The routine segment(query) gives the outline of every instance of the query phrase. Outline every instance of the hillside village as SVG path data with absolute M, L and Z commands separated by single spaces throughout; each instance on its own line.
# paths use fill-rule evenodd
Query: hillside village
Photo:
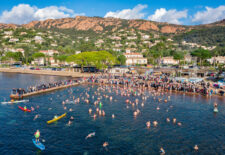
M 208 60 L 202 65 L 219 64 L 223 64 L 225 60 L 225 49 L 215 45 L 211 46 L 194 42 L 190 42 L 178 39 L 184 33 L 172 31 L 175 33 L 167 31 L 164 33 L 158 31 L 143 29 L 142 27 L 128 26 L 130 27 L 121 26 L 118 28 L 115 27 L 111 29 L 107 28 L 99 30 L 91 30 L 87 29 L 83 30 L 50 28 L 46 29 L 42 27 L 38 28 L 32 27 L 29 24 L 23 27 L 12 27 L 2 28 L 0 31 L 0 58 L 2 64 L 8 64 L 18 62 L 24 64 L 28 64 L 46 66 L 76 65 L 73 63 L 68 63 L 66 60 L 68 56 L 88 51 L 107 51 L 118 59 L 117 64 L 124 65 L 144 65 L 142 66 L 151 65 L 173 65 L 186 64 L 193 65 L 199 63 L 201 58 L 193 55 L 193 52 L 200 49 L 205 50 L 208 56 L 201 59 Z M 105 26 L 110 23 L 113 19 L 103 19 L 106 20 Z M 74 20 L 86 19 L 86 17 L 78 17 Z M 138 22 L 136 24 L 141 21 L 130 21 L 127 23 Z M 121 56 L 125 59 L 127 61 L 121 60 Z M 87 19 L 92 21 L 94 18 Z M 150 23 L 151 26 L 154 23 Z

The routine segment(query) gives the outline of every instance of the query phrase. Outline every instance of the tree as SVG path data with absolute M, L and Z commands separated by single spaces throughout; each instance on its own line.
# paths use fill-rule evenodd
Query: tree
M 180 60 L 183 60 L 184 58 L 184 54 L 181 52 L 175 52 L 173 56 L 173 57 L 176 61 L 177 59 L 180 65 Z
M 125 56 L 121 54 L 121 55 L 118 56 L 117 59 L 119 61 L 120 65 L 125 65 L 126 63 L 126 57 Z
M 196 56 L 199 60 L 200 64 L 200 67 L 202 65 L 202 61 L 206 60 L 207 59 L 212 57 L 211 53 L 210 52 L 210 51 L 202 49 L 201 47 L 200 49 L 198 49 L 192 52 L 191 53 L 192 56 Z
M 69 62 L 74 62 L 78 65 L 81 66 L 81 70 L 83 73 L 83 67 L 86 66 L 94 66 L 99 69 L 104 69 L 108 67 L 108 66 L 112 66 L 116 61 L 116 57 L 109 53 L 110 52 L 104 51 L 95 51 L 93 52 L 83 52 L 78 54 L 72 55 L 67 57 L 66 61 Z
M 31 56 L 35 59 L 38 59 L 38 65 L 40 65 L 41 58 L 45 58 L 45 54 L 38 52 L 39 53 L 35 53 Z

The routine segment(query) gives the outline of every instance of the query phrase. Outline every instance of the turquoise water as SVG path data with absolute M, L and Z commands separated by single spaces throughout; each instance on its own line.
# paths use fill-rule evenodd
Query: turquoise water
M 85 85 L 81 85 L 76 87 L 65 89 L 42 95 L 33 96 L 29 98 L 30 102 L 16 105 L 4 105 L 0 104 L 0 122 L 1 126 L 0 131 L 0 154 L 75 154 L 159 154 L 160 147 L 163 147 L 167 154 L 225 154 L 225 106 L 224 99 L 220 98 L 216 98 L 208 99 L 199 95 L 191 96 L 179 94 L 170 94 L 171 100 L 166 103 L 153 99 L 149 92 L 145 92 L 148 97 L 143 108 L 140 104 L 134 107 L 130 105 L 126 106 L 125 100 L 129 97 L 117 95 L 114 89 L 110 88 L 111 92 L 106 90 L 100 91 L 102 97 L 103 109 L 106 113 L 106 117 L 98 117 L 94 120 L 88 112 L 89 108 L 95 109 L 94 101 L 100 96 L 93 93 L 97 91 L 98 86 Z M 0 73 L 0 101 L 9 100 L 9 95 L 12 88 L 25 88 L 30 85 L 68 79 L 63 77 L 21 74 L 16 74 Z M 41 133 L 41 139 L 47 150 L 40 152 L 32 143 L 33 134 L 38 128 Z M 63 108 L 62 101 L 70 100 L 74 97 L 85 97 L 85 91 L 90 95 L 90 103 L 88 104 L 81 99 L 80 103 L 76 104 L 66 104 L 67 110 Z M 68 116 L 55 123 L 47 125 L 46 121 L 52 119 L 55 114 L 60 115 L 66 112 Z M 33 106 L 36 110 L 30 113 L 25 113 L 17 108 L 18 105 L 30 107 Z M 175 117 L 177 121 L 182 123 L 182 127 L 166 121 L 167 116 L 171 119 Z M 146 128 L 145 122 L 152 121 L 158 121 L 158 126 L 154 128 L 152 124 L 150 129 Z M 213 104 L 216 100 L 219 106 L 219 114 L 213 114 Z M 85 140 L 85 137 L 92 132 L 96 132 L 96 136 Z M 133 103 L 137 97 L 141 103 L 143 98 L 132 96 L 128 98 L 133 101 Z M 70 126 L 67 125 L 70 116 L 74 116 L 74 120 Z M 106 98 L 102 95 L 108 95 L 113 96 L 113 102 Z M 133 113 L 138 108 L 140 113 L 135 119 Z M 197 144 L 199 148 L 199 152 L 195 152 L 192 147 Z M 106 140 L 110 145 L 103 149 L 102 145 Z M 41 116 L 35 120 L 33 120 L 36 114 Z M 111 114 L 115 114 L 115 119 L 111 118 Z M 68 112 L 71 107 L 73 112 Z M 158 106 L 161 110 L 155 110 Z M 91 96 L 95 96 L 94 100 Z

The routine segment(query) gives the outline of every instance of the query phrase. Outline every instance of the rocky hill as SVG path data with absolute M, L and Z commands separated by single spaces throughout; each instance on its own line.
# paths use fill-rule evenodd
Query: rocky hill
M 92 17 L 78 16 L 74 18 L 53 19 L 49 19 L 44 21 L 34 21 L 24 25 L 23 26 L 27 28 L 44 28 L 51 29 L 49 28 L 68 29 L 73 29 L 85 31 L 90 30 L 92 30 L 96 32 L 101 32 L 107 30 L 115 31 L 119 29 L 123 28 L 127 29 L 128 28 L 146 31 L 157 31 L 163 33 L 176 33 L 183 32 L 189 29 L 189 27 L 180 25 L 176 25 L 165 23 L 154 22 L 145 20 L 127 20 L 115 18 L 110 18 Z

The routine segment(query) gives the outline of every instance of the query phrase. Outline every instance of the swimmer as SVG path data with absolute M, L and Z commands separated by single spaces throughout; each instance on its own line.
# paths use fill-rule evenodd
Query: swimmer
M 40 115 L 37 114 L 37 116 L 36 114 L 33 120 L 36 120 Z
M 165 151 L 161 146 L 160 150 L 160 154 L 164 155 L 165 153 Z
M 160 110 L 160 108 L 158 107 L 155 109 Z
M 99 116 L 101 116 L 102 112 L 103 111 L 99 110 Z
M 95 119 L 97 116 L 95 113 L 92 117 Z
M 151 124 L 149 120 L 148 122 L 146 122 L 147 129 L 148 128 L 150 128 Z
M 72 108 L 70 108 L 69 111 L 72 112 Z
M 92 113 L 92 109 L 90 107 L 89 112 L 90 115 Z
M 70 121 L 66 124 L 69 126 L 72 124 L 72 121 L 68 120 Z
M 90 138 L 94 136 L 95 136 L 95 132 L 93 132 L 89 134 L 84 138 L 86 139 Z
M 70 120 L 74 120 L 74 117 L 72 116 L 71 115 Z
M 64 107 L 64 110 L 68 109 L 66 108 L 68 107 Z
M 105 116 L 105 112 L 106 111 L 102 110 L 102 116 Z
M 195 145 L 194 148 L 195 151 L 198 151 L 199 147 L 198 149 L 198 145 Z
M 103 147 L 107 147 L 109 145 L 108 142 L 104 142 L 103 145 Z
M 115 115 L 113 113 L 112 116 L 113 120 L 115 117 Z
M 35 110 L 34 107 L 31 106 L 31 110 L 34 111 Z
M 168 117 L 166 120 L 169 124 L 170 120 Z
M 158 124 L 158 122 L 156 121 L 154 121 L 153 124 L 156 128 Z
M 136 112 L 138 111 L 136 111 L 132 114 L 136 117 L 138 113 Z
M 175 125 L 176 121 L 176 118 L 173 118 L 173 122 Z
M 177 126 L 182 126 L 182 123 L 180 122 L 176 123 L 179 125 Z

